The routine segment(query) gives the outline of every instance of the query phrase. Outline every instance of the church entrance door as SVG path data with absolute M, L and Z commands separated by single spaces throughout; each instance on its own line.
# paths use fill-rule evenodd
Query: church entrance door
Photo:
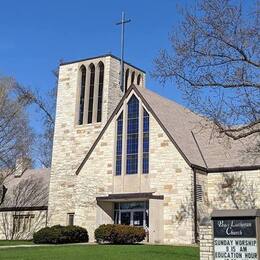
M 122 202 L 120 203 L 115 203 L 115 217 L 114 222 L 117 224 L 129 225 L 142 227 L 147 229 L 149 225 L 148 220 L 148 203 L 144 202 Z

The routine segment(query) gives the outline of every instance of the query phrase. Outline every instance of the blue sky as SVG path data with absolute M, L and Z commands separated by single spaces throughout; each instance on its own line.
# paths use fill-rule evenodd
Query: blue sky
M 19 1 L 10 0 L 1 2 L 0 21 L 0 74 L 14 77 L 21 83 L 43 91 L 51 87 L 54 81 L 51 71 L 56 67 L 60 59 L 67 61 L 109 53 L 120 56 L 120 27 L 114 24 L 120 19 L 122 9 L 126 12 L 127 17 L 132 19 L 131 23 L 126 26 L 126 48 L 125 59 L 148 72 L 152 70 L 152 62 L 160 48 L 169 47 L 168 35 L 173 25 L 177 23 L 179 17 L 176 11 L 176 4 L 181 1 L 168 0 L 158 1 L 121 1 L 117 0 L 99 1 L 78 0 L 72 1 L 44 0 L 29 0 Z M 147 85 L 164 95 L 179 99 L 175 94 L 174 88 L 170 87 L 164 89 L 147 75 Z
M 120 27 L 114 24 L 121 19 L 121 11 L 125 11 L 127 17 L 133 20 L 126 27 L 126 39 L 125 60 L 147 71 L 147 86 L 151 89 L 178 102 L 183 103 L 180 93 L 170 83 L 164 87 L 150 77 L 149 73 L 153 67 L 153 61 L 160 48 L 166 48 L 170 46 L 168 37 L 173 25 L 177 25 L 180 18 L 177 11 L 177 5 L 180 1 L 174 0 L 149 1 L 145 0 L 120 1 L 118 0 L 102 1 L 76 0 L 72 1 L 64 0 L 36 0 L 26 0 L 20 1 L 9 0 L 1 2 L 0 19 L 0 75 L 15 77 L 22 84 L 35 89 L 43 94 L 54 85 L 55 80 L 52 71 L 57 65 L 60 59 L 70 61 L 110 53 L 120 57 Z M 40 128 L 40 122 L 35 120 L 33 125 L 38 131 Z M 189 1 L 181 1 L 183 6 Z

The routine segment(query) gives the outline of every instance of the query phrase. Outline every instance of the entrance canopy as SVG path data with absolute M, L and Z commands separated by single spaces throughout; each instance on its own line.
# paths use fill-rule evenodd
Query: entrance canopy
M 156 199 L 161 200 L 165 199 L 163 195 L 153 195 L 153 193 L 151 192 L 146 192 L 144 193 L 129 193 L 111 194 L 104 196 L 96 197 L 96 200 L 99 201 L 108 201 L 112 202 L 123 201 L 139 201 L 139 200 L 143 201 L 151 199 Z

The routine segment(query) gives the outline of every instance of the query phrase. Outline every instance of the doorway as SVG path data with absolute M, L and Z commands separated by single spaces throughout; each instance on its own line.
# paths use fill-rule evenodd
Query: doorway
M 141 201 L 139 202 L 123 202 L 115 203 L 115 216 L 114 220 L 115 224 L 119 224 L 128 225 L 146 228 L 146 230 L 149 226 L 149 206 L 148 202 Z

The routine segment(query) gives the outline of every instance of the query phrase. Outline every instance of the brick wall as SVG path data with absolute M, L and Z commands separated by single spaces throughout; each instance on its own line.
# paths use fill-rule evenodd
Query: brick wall
M 213 260 L 213 233 L 212 224 L 209 220 L 205 219 L 206 220 L 203 220 L 199 227 L 200 239 L 200 260 Z

